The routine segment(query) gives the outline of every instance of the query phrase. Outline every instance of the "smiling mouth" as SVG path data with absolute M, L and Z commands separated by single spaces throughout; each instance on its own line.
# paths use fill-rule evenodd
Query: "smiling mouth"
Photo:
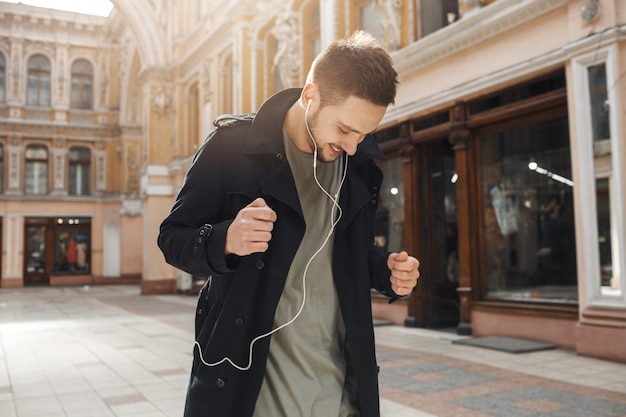
M 339 153 L 343 152 L 343 150 L 331 144 L 329 144 L 329 145 L 334 152 Z

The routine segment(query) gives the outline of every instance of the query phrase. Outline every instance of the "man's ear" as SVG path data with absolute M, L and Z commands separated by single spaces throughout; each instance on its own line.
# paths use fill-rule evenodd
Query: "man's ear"
M 313 101 L 315 101 L 318 96 L 318 91 L 317 86 L 313 83 L 307 83 L 303 88 L 301 96 L 303 100 L 303 104 L 306 109 L 311 105 Z

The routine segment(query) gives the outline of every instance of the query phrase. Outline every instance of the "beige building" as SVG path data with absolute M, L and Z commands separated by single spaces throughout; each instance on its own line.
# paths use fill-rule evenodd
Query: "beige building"
M 145 295 L 191 289 L 195 279 L 167 265 L 156 245 L 159 224 L 170 209 L 191 159 L 219 114 L 255 112 L 265 98 L 281 88 L 302 85 L 312 59 L 327 44 L 362 27 L 377 36 L 391 52 L 402 80 L 395 105 L 389 109 L 376 136 L 388 159 L 380 164 L 385 173 L 377 243 L 391 250 L 406 248 L 422 260 L 422 280 L 413 295 L 390 306 L 373 294 L 374 316 L 413 326 L 434 328 L 454 326 L 463 334 L 516 336 L 555 343 L 587 355 L 626 361 L 626 171 L 622 161 L 626 160 L 626 4 L 621 0 L 344 0 L 215 0 L 112 0 L 114 11 L 105 18 L 0 2 L 0 190 L 1 246 L 0 283 L 2 287 L 120 282 L 139 282 Z

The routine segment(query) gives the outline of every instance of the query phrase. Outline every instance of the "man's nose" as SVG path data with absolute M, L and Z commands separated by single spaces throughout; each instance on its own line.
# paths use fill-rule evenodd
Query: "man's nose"
M 346 153 L 350 156 L 353 156 L 356 152 L 359 143 L 364 139 L 365 135 L 357 135 L 359 136 L 351 137 L 350 140 L 345 141 L 347 142 L 342 143 L 342 147 Z

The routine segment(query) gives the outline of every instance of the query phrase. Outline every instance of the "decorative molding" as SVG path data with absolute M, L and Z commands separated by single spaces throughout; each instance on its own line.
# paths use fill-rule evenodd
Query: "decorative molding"
M 133 216 L 142 214 L 143 204 L 141 199 L 128 199 L 124 198 L 126 199 L 122 199 L 122 205 L 120 209 L 120 215 L 126 215 Z
M 401 76 L 412 72 L 470 48 L 501 33 L 508 31 L 524 23 L 537 18 L 557 8 L 564 6 L 569 0 L 499 0 L 466 16 L 456 22 L 445 27 L 392 54 L 396 69 Z
M 402 0 L 374 0 L 374 7 L 381 19 L 381 25 L 384 38 L 383 45 L 388 51 L 393 51 L 398 50 L 401 46 L 401 31 L 402 9 Z
M 530 77 L 564 66 L 567 60 L 579 54 L 591 51 L 601 47 L 615 42 L 622 37 L 622 33 L 626 30 L 626 24 L 572 42 L 559 49 L 550 52 L 483 76 L 453 87 L 405 104 L 401 106 L 389 108 L 380 124 L 381 129 L 404 120 L 431 109 L 444 105 L 450 105 L 460 99 L 477 94 L 484 91 L 491 90 L 498 86 L 508 84 L 517 79 Z
M 272 29 L 272 33 L 278 41 L 278 46 L 273 63 L 279 70 L 280 77 L 284 87 L 293 87 L 298 85 L 302 59 L 300 43 L 299 28 L 301 26 L 300 21 L 295 13 L 288 12 L 277 18 L 275 25 Z
M 165 90 L 164 86 L 159 86 L 156 91 L 153 95 L 151 99 L 151 107 L 153 111 L 159 115 L 161 118 L 171 110 L 173 105 L 173 101 L 171 93 Z
M 96 192 L 102 192 L 106 191 L 106 172 L 107 174 L 106 165 L 106 151 L 102 150 L 98 150 L 94 152 L 95 164 L 95 172 L 96 176 L 95 180 Z

